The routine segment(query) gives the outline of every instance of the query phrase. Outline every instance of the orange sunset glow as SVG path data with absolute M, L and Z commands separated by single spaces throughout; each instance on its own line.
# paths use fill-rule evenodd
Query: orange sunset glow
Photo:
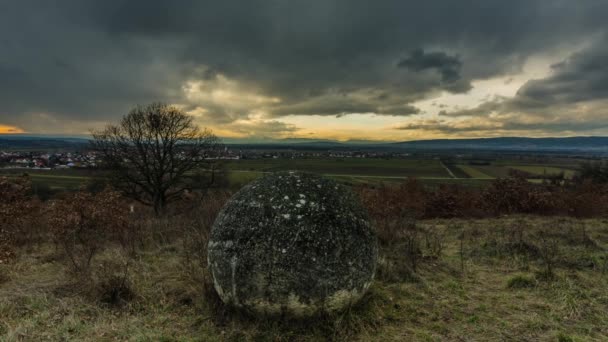
M 25 133 L 25 131 L 18 127 L 0 124 L 0 134 L 12 134 Z

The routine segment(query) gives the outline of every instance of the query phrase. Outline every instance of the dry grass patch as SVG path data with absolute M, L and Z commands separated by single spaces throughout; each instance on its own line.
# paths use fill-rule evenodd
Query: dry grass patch
M 420 232 L 431 231 L 441 235 L 441 253 L 432 256 L 433 244 L 427 244 L 421 232 L 417 269 L 411 269 L 410 253 L 404 250 L 407 239 L 382 246 L 385 257 L 390 259 L 393 269 L 384 268 L 370 292 L 360 304 L 345 313 L 302 321 L 281 317 L 268 318 L 247 316 L 231 310 L 214 301 L 201 259 L 185 249 L 194 247 L 177 237 L 165 242 L 146 242 L 130 262 L 128 282 L 132 295 L 117 305 L 77 288 L 64 261 L 51 244 L 19 253 L 14 263 L 0 266 L 0 273 L 8 276 L 0 286 L 0 339 L 9 341 L 32 340 L 62 340 L 101 341 L 128 340 L 202 341 L 316 341 L 323 340 L 346 341 L 408 340 L 419 341 L 490 340 L 584 340 L 599 341 L 608 339 L 605 314 L 608 310 L 608 277 L 602 267 L 608 245 L 608 227 L 603 220 L 582 220 L 514 217 L 499 219 L 475 220 L 437 220 L 416 222 Z M 515 248 L 513 243 L 521 240 L 530 245 L 538 244 L 537 232 L 555 226 L 551 233 L 560 245 L 551 280 L 542 276 L 545 266 L 541 257 L 526 248 Z M 95 259 L 91 267 L 122 260 L 114 248 L 106 248 Z M 406 276 L 390 276 L 405 269 Z M 592 265 L 580 260 L 597 260 Z M 516 232 L 524 225 L 523 235 Z

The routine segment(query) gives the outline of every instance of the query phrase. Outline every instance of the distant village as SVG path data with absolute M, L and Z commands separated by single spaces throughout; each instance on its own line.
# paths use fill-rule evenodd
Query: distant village
M 20 168 L 43 169 L 91 168 L 97 166 L 97 155 L 93 152 L 43 152 L 45 153 L 34 152 L 0 151 L 0 165 L 4 168 Z
M 93 151 L 54 152 L 0 151 L 0 167 L 12 169 L 38 169 L 43 170 L 60 169 L 83 168 L 94 168 L 98 166 L 100 158 L 97 153 Z M 307 158 L 406 158 L 411 155 L 407 153 L 360 151 L 306 151 L 284 150 L 244 149 L 233 149 L 226 147 L 221 151 L 213 156 L 206 157 L 210 159 L 232 160 L 247 159 L 284 159 Z

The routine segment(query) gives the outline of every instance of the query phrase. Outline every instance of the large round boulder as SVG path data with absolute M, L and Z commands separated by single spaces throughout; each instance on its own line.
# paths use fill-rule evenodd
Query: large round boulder
M 213 226 L 208 247 L 208 260 L 216 291 L 225 303 L 250 310 L 256 313 L 275 314 L 287 313 L 299 316 L 308 316 L 320 311 L 330 312 L 342 309 L 358 301 L 370 286 L 374 276 L 378 253 L 375 233 L 368 221 L 364 210 L 352 192 L 333 181 L 315 175 L 292 172 L 270 174 L 252 182 L 233 196 L 221 211 Z

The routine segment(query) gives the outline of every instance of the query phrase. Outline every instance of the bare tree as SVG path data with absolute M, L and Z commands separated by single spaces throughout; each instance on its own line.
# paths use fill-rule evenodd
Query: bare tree
M 157 214 L 162 213 L 170 201 L 180 196 L 182 192 L 190 187 L 185 179 L 196 170 L 204 169 L 209 163 L 207 158 L 216 155 L 221 146 L 220 141 L 210 130 L 198 128 L 191 117 L 178 108 L 159 103 L 143 106 L 138 106 L 129 112 L 118 125 L 109 125 L 102 130 L 93 132 L 92 146 L 100 153 L 104 163 L 112 172 L 115 185 L 128 196 L 144 204 L 152 206 Z

